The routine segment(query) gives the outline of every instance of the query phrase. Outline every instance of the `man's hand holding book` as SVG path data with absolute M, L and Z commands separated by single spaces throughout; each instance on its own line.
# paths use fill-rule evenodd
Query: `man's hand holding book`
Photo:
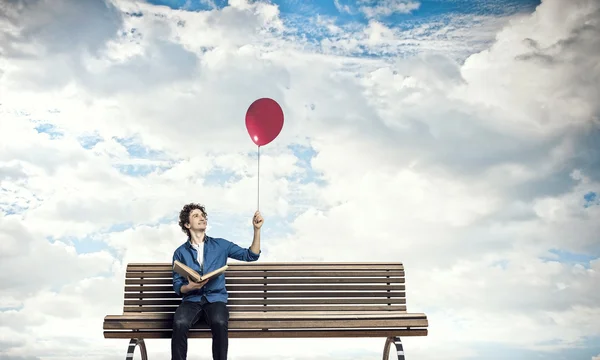
M 183 285 L 181 288 L 181 292 L 183 293 L 187 293 L 187 292 L 201 289 L 210 279 L 207 279 L 203 281 L 199 282 L 194 281 L 193 279 L 188 276 L 187 278 L 188 280 L 188 284 Z

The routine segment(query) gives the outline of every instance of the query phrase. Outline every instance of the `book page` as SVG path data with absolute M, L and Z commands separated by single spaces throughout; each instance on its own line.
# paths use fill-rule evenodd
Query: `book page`
M 201 277 L 201 281 L 203 281 L 207 279 L 209 279 L 218 275 L 224 272 L 228 267 L 228 265 L 226 265 L 222 267 L 206 274 L 205 274 Z
M 198 272 L 197 272 L 191 268 L 180 262 L 176 260 L 175 259 L 173 267 L 173 270 L 183 276 L 187 279 L 189 277 L 193 280 L 197 282 L 198 282 L 202 281 L 201 277 Z

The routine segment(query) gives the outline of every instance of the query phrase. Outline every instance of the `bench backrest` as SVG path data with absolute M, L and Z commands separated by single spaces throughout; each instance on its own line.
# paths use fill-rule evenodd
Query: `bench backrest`
M 241 311 L 289 311 L 308 310 L 332 312 L 337 311 L 406 311 L 404 272 L 403 263 L 316 263 L 304 262 L 290 263 L 258 262 L 252 263 L 232 262 L 225 274 L 226 286 L 229 296 L 228 305 L 230 312 Z M 172 289 L 172 268 L 170 263 L 132 263 L 127 266 L 125 285 L 124 313 L 170 313 L 174 312 L 182 300 Z

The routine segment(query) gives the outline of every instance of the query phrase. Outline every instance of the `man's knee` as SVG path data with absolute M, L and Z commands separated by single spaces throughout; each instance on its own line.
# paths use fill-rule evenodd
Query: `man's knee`
M 221 329 L 227 329 L 228 327 L 228 312 L 226 308 L 222 308 L 212 316 L 211 326 L 212 328 Z
M 176 332 L 186 332 L 190 329 L 190 325 L 188 320 L 183 318 L 175 318 L 173 321 L 173 331 Z
M 228 319 L 224 316 L 216 316 L 211 325 L 211 327 L 218 329 L 227 329 L 228 327 Z

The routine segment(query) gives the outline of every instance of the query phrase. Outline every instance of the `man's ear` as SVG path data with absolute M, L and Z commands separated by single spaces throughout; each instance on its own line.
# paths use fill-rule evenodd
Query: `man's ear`
M 188 223 L 184 224 L 185 227 L 189 229 L 190 229 L 190 223 Z

